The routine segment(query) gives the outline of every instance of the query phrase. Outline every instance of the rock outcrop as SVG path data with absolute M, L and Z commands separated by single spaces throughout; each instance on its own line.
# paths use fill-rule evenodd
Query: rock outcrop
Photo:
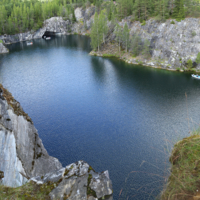
M 73 163 L 59 170 L 49 173 L 44 176 L 33 177 L 28 181 L 33 181 L 38 184 L 43 184 L 52 185 L 53 188 L 49 195 L 51 199 L 59 199 L 78 200 L 82 199 L 83 200 L 87 200 L 104 199 L 113 200 L 112 193 L 113 193 L 111 180 L 109 178 L 108 170 L 101 173 L 96 173 L 86 162 L 82 161 L 78 161 L 77 163 Z
M 185 68 L 189 59 L 193 60 L 193 65 L 196 69 L 200 70 L 200 64 L 195 62 L 197 55 L 200 51 L 200 33 L 199 29 L 200 23 L 199 19 L 195 18 L 187 18 L 178 23 L 176 20 L 167 20 L 163 23 L 152 19 L 146 21 L 144 25 L 137 21 L 132 22 L 132 15 L 122 20 L 119 24 L 122 27 L 127 23 L 130 30 L 130 38 L 137 34 L 141 37 L 143 43 L 147 38 L 150 43 L 151 54 L 151 58 L 147 60 L 141 57 L 133 58 L 130 56 L 123 56 L 122 58 L 129 63 L 140 64 L 142 63 L 154 67 L 159 66 L 163 68 L 168 69 L 174 70 L 178 68 L 183 69 Z M 75 9 L 75 15 L 77 22 L 73 23 L 70 19 L 66 20 L 61 17 L 53 17 L 49 19 L 45 20 L 42 28 L 36 31 L 32 31 L 24 33 L 13 35 L 8 35 L 0 36 L 0 39 L 5 43 L 11 43 L 33 39 L 41 38 L 45 33 L 47 31 L 55 33 L 65 34 L 64 35 L 77 33 L 84 35 L 90 33 L 91 27 L 93 20 L 95 11 L 95 7 L 93 6 L 86 9 L 78 8 Z M 114 32 L 114 28 L 112 23 L 108 22 L 109 29 L 109 33 L 106 39 L 106 44 L 116 42 L 116 37 Z M 102 52 L 105 48 L 101 48 Z M 101 56 L 101 53 L 97 54 Z
M 40 185 L 44 185 L 44 189 L 48 186 L 51 190 L 48 189 L 50 199 L 61 199 L 78 200 L 82 199 L 84 200 L 107 199 L 112 200 L 112 183 L 109 177 L 108 170 L 101 173 L 96 173 L 85 161 L 78 161 L 77 163 L 73 163 L 64 168 L 56 158 L 49 156 L 41 141 L 30 117 L 25 113 L 20 105 L 5 88 L 0 84 L 0 184 L 13 187 L 21 186 L 27 182 L 32 181 Z
M 7 53 L 10 51 L 1 43 L 0 44 L 0 54 Z
M 4 185 L 15 187 L 16 186 L 20 186 L 26 182 L 30 177 L 37 176 L 42 176 L 51 171 L 59 169 L 62 167 L 61 163 L 55 158 L 49 156 L 41 141 L 35 128 L 31 120 L 28 116 L 23 110 L 18 102 L 13 98 L 11 94 L 0 85 L 0 171 L 4 171 L 4 177 L 2 181 Z

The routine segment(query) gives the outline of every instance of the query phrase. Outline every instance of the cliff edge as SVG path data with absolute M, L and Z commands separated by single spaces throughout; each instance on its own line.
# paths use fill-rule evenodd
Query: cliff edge
M 96 173 L 90 165 L 83 161 L 78 161 L 77 163 L 73 163 L 63 168 L 61 164 L 56 158 L 49 156 L 41 141 L 30 117 L 25 113 L 20 105 L 4 87 L 0 83 L 0 197 L 4 196 L 9 199 L 9 191 L 12 191 L 12 199 L 15 194 L 20 198 L 25 198 L 26 194 L 30 196 L 26 198 L 29 199 L 32 191 L 34 199 L 37 192 L 35 191 L 39 191 L 39 196 L 37 199 L 69 199 L 77 200 L 81 199 L 85 200 L 106 199 L 112 200 L 112 183 L 109 177 L 108 170 L 101 173 Z M 19 193 L 22 189 L 16 190 L 9 187 L 19 187 L 27 189 L 26 191 Z M 43 194 L 46 196 L 39 197 Z M 31 186 L 32 190 L 29 191 Z

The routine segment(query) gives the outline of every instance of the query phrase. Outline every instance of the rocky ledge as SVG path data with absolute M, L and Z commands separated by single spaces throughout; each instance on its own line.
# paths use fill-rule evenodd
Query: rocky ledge
M 113 199 L 112 194 L 113 193 L 111 180 L 109 179 L 109 175 L 108 171 L 103 171 L 105 172 L 99 173 L 95 172 L 93 168 L 83 161 L 78 161 L 77 163 L 73 163 L 59 170 L 49 173 L 44 176 L 39 176 L 31 178 L 29 181 L 32 181 L 39 185 L 47 184 L 46 185 L 52 187 L 52 189 L 49 195 L 51 199 L 60 199 L 58 198 L 72 200 L 78 199 L 77 200 L 83 199 L 81 200 L 87 200 L 106 199 L 111 200 Z
M 104 199 L 112 200 L 112 184 L 107 171 L 100 173 L 96 173 L 85 161 L 79 161 L 76 163 L 71 164 L 64 168 L 56 158 L 49 156 L 41 141 L 30 117 L 25 113 L 20 105 L 4 87 L 0 83 L 0 183 L 6 186 L 13 187 L 18 187 L 28 183 L 26 182 L 34 182 L 42 188 L 48 192 L 49 198 L 54 199 L 81 199 L 85 200 Z
M 4 53 L 8 53 L 10 51 L 2 44 L 4 43 L 0 43 L 0 54 Z

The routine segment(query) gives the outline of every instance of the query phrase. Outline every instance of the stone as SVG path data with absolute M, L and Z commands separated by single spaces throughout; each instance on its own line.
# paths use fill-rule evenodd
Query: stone
M 67 165 L 66 167 L 62 167 L 61 163 L 56 158 L 49 156 L 40 139 L 31 119 L 28 116 L 23 110 L 20 105 L 4 87 L 0 83 L 0 183 L 7 186 L 16 187 L 20 186 L 28 182 L 33 182 L 45 188 L 48 186 L 51 190 L 49 197 L 56 200 L 60 199 L 77 200 L 83 200 L 101 198 L 107 197 L 112 199 L 112 183 L 109 177 L 108 171 L 97 173 L 90 167 L 88 163 L 81 161 Z
M 4 43 L 0 43 L 0 54 L 7 53 L 10 51 L 2 44 Z
M 1 90 L 0 96 L 5 98 L 4 99 L 0 98 L 0 156 L 0 170 L 4 172 L 4 178 L 2 179 L 2 183 L 7 186 L 15 187 L 20 186 L 27 182 L 30 177 L 37 176 L 42 176 L 49 172 L 57 170 L 62 168 L 62 166 L 58 159 L 49 156 L 41 141 L 35 128 L 31 120 L 26 120 L 30 118 L 26 116 L 26 112 L 22 116 L 23 110 L 19 111 L 21 107 L 19 103 L 14 99 L 8 103 L 6 96 L 2 96 L 5 90 L 2 86 L 0 86 Z M 17 110 L 13 109 L 17 107 Z M 11 98 L 11 96 L 8 97 Z

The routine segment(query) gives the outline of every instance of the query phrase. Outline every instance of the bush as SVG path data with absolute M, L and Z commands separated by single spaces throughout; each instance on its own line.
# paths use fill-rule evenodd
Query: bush
M 174 20 L 173 22 L 172 20 L 170 24 L 175 24 Z
M 3 43 L 2 39 L 1 41 L 0 39 L 0 43 Z
M 192 31 L 192 37 L 196 36 L 196 32 L 194 31 Z
M 196 61 L 197 64 L 200 64 L 200 52 L 199 52 L 195 61 Z
M 145 26 L 146 25 L 146 21 L 144 20 L 141 25 L 141 26 Z
M 192 68 L 193 64 L 192 60 L 190 58 L 187 62 L 187 68 L 190 69 Z

